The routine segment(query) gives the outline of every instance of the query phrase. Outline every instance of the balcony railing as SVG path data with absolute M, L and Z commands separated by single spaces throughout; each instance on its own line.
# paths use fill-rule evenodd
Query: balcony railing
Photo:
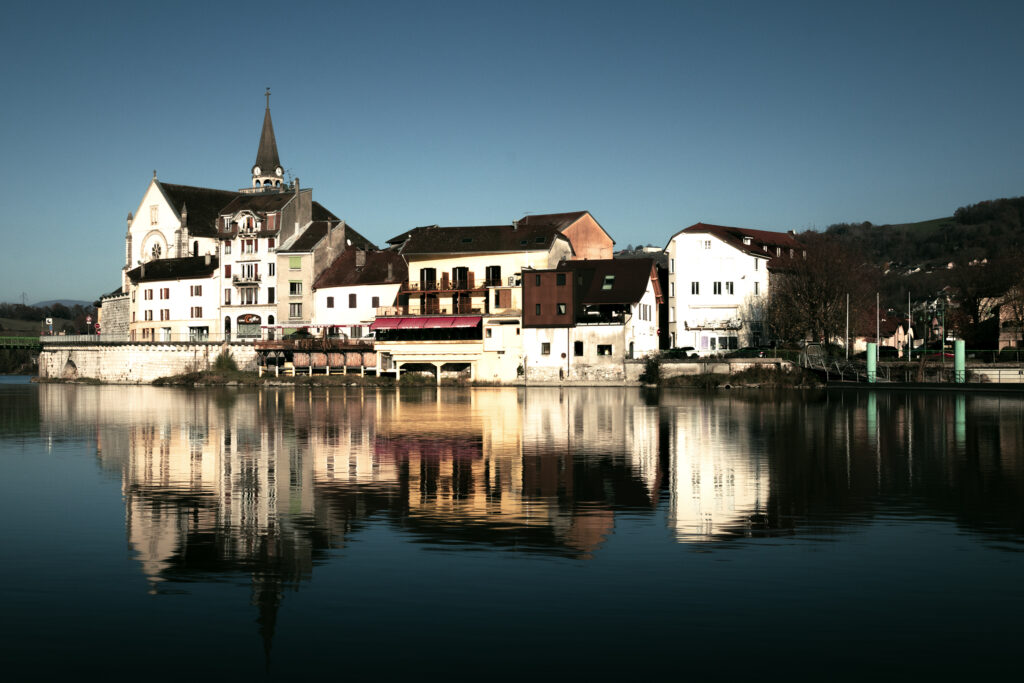
M 242 274 L 240 275 L 237 274 L 232 276 L 232 281 L 234 285 L 240 285 L 259 284 L 261 281 L 261 274 L 247 275 Z

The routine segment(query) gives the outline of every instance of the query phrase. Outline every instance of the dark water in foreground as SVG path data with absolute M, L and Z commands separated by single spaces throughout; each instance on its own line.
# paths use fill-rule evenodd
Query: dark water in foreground
M 987 676 L 1017 677 L 1024 592 L 1024 397 L 932 393 L 700 394 L 611 389 L 205 390 L 145 387 L 38 386 L 0 377 L 0 639 L 5 673 L 138 679 L 324 676 L 365 679 L 693 678 L 783 680 L 940 680 Z

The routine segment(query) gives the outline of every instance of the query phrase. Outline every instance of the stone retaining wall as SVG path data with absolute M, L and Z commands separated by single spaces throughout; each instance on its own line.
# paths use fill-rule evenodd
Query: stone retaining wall
M 149 383 L 156 379 L 210 368 L 221 351 L 222 345 L 217 343 L 102 343 L 48 344 L 44 343 L 44 347 L 39 356 L 39 376 L 45 378 L 89 378 L 111 383 Z M 239 370 L 256 371 L 256 352 L 252 344 L 236 343 L 228 345 Z

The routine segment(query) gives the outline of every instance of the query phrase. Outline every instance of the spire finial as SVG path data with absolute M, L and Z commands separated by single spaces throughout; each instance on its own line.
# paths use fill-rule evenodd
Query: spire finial
M 269 111 L 269 109 L 270 87 L 266 87 L 265 98 L 266 96 L 266 107 Z

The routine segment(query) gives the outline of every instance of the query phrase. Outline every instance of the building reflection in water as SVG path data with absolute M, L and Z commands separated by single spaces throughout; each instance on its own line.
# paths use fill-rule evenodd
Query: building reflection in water
M 87 387 L 43 385 L 39 387 L 41 422 L 49 437 L 95 435 L 100 467 L 121 479 L 128 541 L 154 593 L 173 583 L 240 577 L 250 585 L 268 649 L 282 595 L 310 579 L 316 565 L 369 524 L 387 524 L 416 542 L 440 549 L 488 548 L 586 559 L 599 553 L 624 515 L 651 515 L 664 507 L 671 538 L 682 543 L 704 543 L 759 535 L 847 528 L 872 518 L 879 498 L 899 494 L 986 533 L 1022 533 L 1022 403 L 1019 399 L 888 393 L 697 394 L 597 388 L 405 388 L 379 391 L 357 388 L 193 391 L 147 387 Z M 965 494 L 976 504 L 962 506 Z

